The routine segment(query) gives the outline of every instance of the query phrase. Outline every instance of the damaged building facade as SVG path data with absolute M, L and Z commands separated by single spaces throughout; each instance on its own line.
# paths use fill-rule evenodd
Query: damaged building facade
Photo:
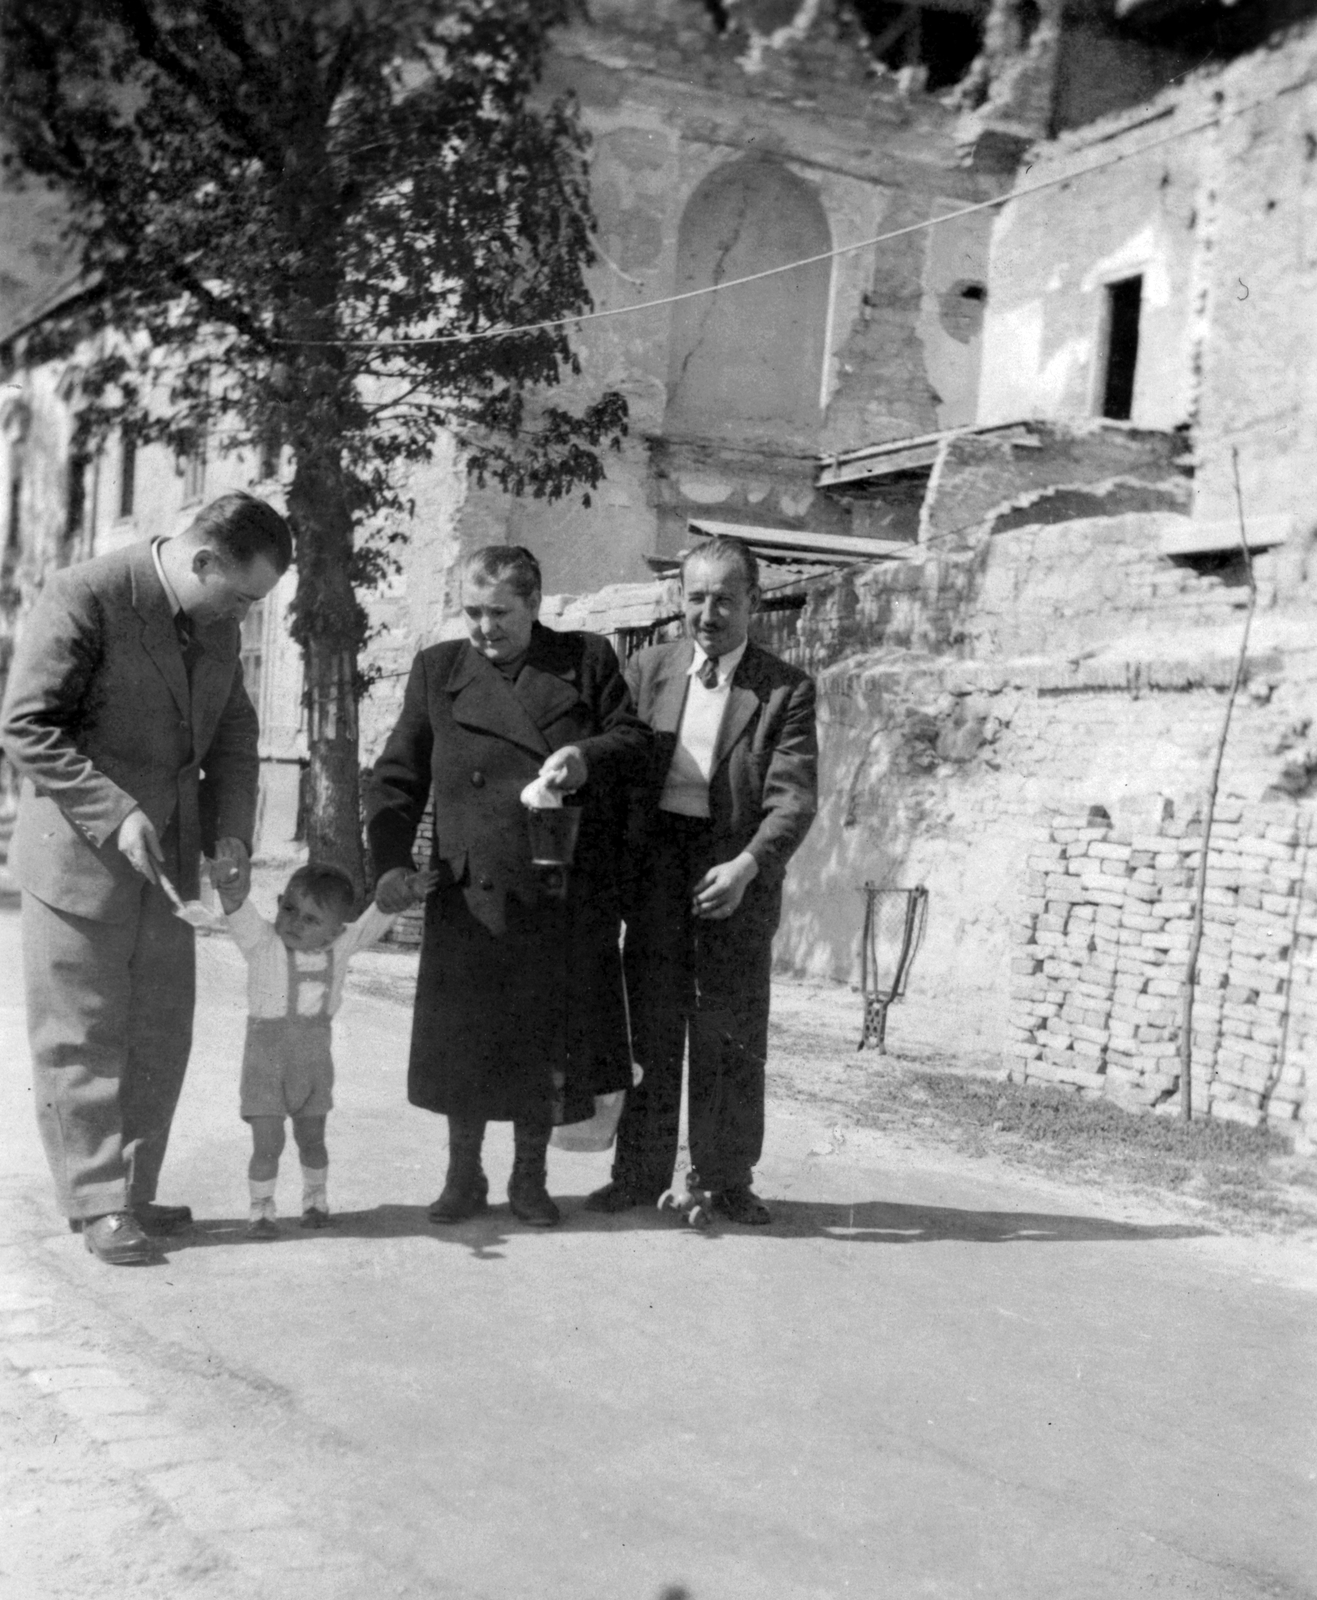
M 818 677 L 823 809 L 789 876 L 778 960 L 795 972 L 855 983 L 864 886 L 929 888 L 931 914 L 906 1003 L 928 1043 L 1136 1106 L 1170 1101 L 1168 984 L 1185 945 L 1184 884 L 1250 593 L 1235 494 L 1236 461 L 1258 602 L 1249 661 L 1222 772 L 1224 841 L 1208 879 L 1242 944 L 1217 946 L 1221 981 L 1202 1007 L 1203 1110 L 1304 1128 L 1308 1046 L 1298 998 L 1317 925 L 1303 845 L 1317 765 L 1311 557 L 1317 511 L 1303 491 L 1317 424 L 1317 37 L 1302 3 L 1224 7 L 1192 0 L 943 0 L 930 6 L 837 0 L 596 0 L 589 19 L 560 36 L 547 87 L 578 94 L 590 129 L 600 257 L 591 281 L 598 310 L 624 313 L 581 326 L 582 394 L 617 387 L 630 404 L 631 435 L 592 504 L 521 502 L 470 485 L 454 452 L 416 475 L 408 570 L 375 602 L 377 682 L 361 712 L 364 760 L 388 731 L 412 650 L 453 631 L 462 552 L 491 541 L 530 544 L 552 589 L 545 620 L 610 632 L 625 650 L 673 625 L 672 558 L 701 531 L 741 530 L 768 561 L 760 635 Z M 17 368 L 0 416 L 9 516 L 4 598 L 13 626 L 48 565 L 181 524 L 197 497 L 249 482 L 277 497 L 280 461 L 181 462 L 106 453 L 77 499 L 69 492 L 61 373 Z M 282 628 L 281 592 L 248 624 L 247 661 L 262 712 L 266 775 L 262 845 L 278 851 L 295 830 L 299 673 Z M 810 265 L 686 302 L 649 303 L 807 259 Z M 1290 853 L 1278 868 L 1224 847 L 1230 829 Z M 1270 977 L 1246 971 L 1245 938 L 1269 950 Z M 1277 1045 L 1277 994 L 1296 1008 Z
M 1240 647 L 1252 568 L 1258 597 L 1243 687 L 1223 759 L 1221 819 L 1208 869 L 1210 951 L 1194 1042 L 1200 1108 L 1234 1120 L 1306 1127 L 1307 1079 L 1313 1068 L 1305 986 L 1317 930 L 1317 883 L 1305 856 L 1314 776 L 1314 505 L 1306 487 L 1317 419 L 1313 388 L 1317 241 L 1317 37 L 1302 27 L 1156 96 L 1032 147 L 993 229 L 976 427 L 936 438 L 882 444 L 826 462 L 820 481 L 877 493 L 923 479 L 918 546 L 910 557 L 808 584 L 796 650 L 820 675 L 827 771 L 825 812 L 801 855 L 782 953 L 794 966 L 852 976 L 858 882 L 928 883 L 932 896 L 928 938 L 912 981 L 912 999 L 936 997 L 943 1044 L 1005 1052 L 1012 1073 L 1145 1105 L 1174 1104 L 1179 982 L 1187 955 L 1197 832 Z M 1096 881 L 1089 845 L 1103 851 L 1103 895 L 1079 894 L 1072 858 Z

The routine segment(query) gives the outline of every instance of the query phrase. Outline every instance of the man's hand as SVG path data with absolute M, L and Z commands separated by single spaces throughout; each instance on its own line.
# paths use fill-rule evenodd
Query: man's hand
M 702 920 L 722 920 L 731 916 L 739 907 L 749 885 L 758 874 L 759 869 L 756 859 L 746 851 L 735 858 L 711 868 L 696 885 L 693 894 L 693 910 L 696 917 Z
M 135 808 L 122 820 L 117 835 L 117 845 L 135 871 L 152 883 L 159 883 L 159 868 L 163 863 L 163 852 L 153 825 L 141 808 Z
M 217 840 L 212 878 L 227 911 L 230 898 L 240 904 L 248 897 L 251 884 L 251 861 L 244 843 L 237 838 L 227 837 Z
M 552 787 L 563 793 L 574 792 L 584 786 L 588 777 L 588 764 L 578 747 L 568 745 L 555 751 L 544 761 L 538 776 Z

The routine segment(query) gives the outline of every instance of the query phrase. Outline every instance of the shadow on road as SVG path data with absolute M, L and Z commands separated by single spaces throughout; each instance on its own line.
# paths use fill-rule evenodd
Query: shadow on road
M 168 1253 L 186 1249 L 241 1246 L 261 1250 L 276 1246 L 338 1239 L 365 1239 L 428 1238 L 439 1244 L 459 1244 L 477 1255 L 498 1258 L 496 1247 L 514 1234 L 545 1232 L 517 1222 L 506 1205 L 493 1204 L 484 1215 L 461 1224 L 438 1226 L 429 1222 L 425 1207 L 386 1203 L 367 1210 L 335 1213 L 327 1230 L 302 1229 L 296 1216 L 279 1218 L 279 1238 L 268 1241 L 250 1240 L 246 1235 L 246 1218 L 200 1218 L 191 1229 L 158 1241 Z M 604 1217 L 579 1209 L 568 1199 L 564 1206 L 564 1225 L 574 1232 L 592 1231 L 615 1232 L 620 1228 L 672 1230 L 673 1219 L 642 1209 L 621 1217 Z
M 873 1201 L 847 1205 L 782 1200 L 774 1205 L 773 1233 L 791 1236 L 831 1237 L 846 1243 L 906 1244 L 951 1241 L 1006 1243 L 1139 1242 L 1208 1236 L 1213 1230 L 1192 1224 L 1146 1225 L 1120 1222 L 1100 1217 L 1014 1211 L 990 1211 Z
M 722 1223 L 696 1236 L 709 1242 L 754 1238 L 820 1238 L 847 1244 L 863 1243 L 893 1245 L 958 1241 L 989 1244 L 1024 1243 L 1144 1242 L 1209 1236 L 1213 1230 L 1192 1224 L 1132 1224 L 1098 1217 L 1015 1211 L 991 1211 L 873 1201 L 850 1205 L 800 1201 L 775 1201 L 771 1225 L 759 1229 Z M 479 1256 L 500 1257 L 496 1247 L 515 1233 L 534 1231 L 515 1221 L 506 1206 L 496 1205 L 480 1217 L 458 1225 L 438 1227 L 429 1222 L 424 1207 L 384 1203 L 368 1210 L 336 1213 L 329 1230 L 303 1230 L 295 1217 L 281 1219 L 279 1239 L 265 1243 L 246 1238 L 246 1218 L 205 1219 L 188 1232 L 163 1241 L 167 1250 L 237 1245 L 256 1249 L 334 1239 L 428 1238 L 439 1244 L 458 1244 Z M 564 1226 L 572 1232 L 686 1231 L 672 1215 L 641 1208 L 613 1217 L 586 1211 L 568 1199 L 564 1206 Z

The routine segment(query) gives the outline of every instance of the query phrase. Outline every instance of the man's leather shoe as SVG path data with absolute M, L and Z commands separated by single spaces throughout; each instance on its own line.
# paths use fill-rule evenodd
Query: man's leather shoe
M 625 1182 L 616 1179 L 588 1195 L 584 1203 L 584 1209 L 597 1213 L 612 1214 L 639 1207 L 651 1207 L 657 1204 L 659 1197 L 657 1192 L 652 1195 L 642 1194 Z
M 160 1251 L 143 1230 L 131 1212 L 114 1212 L 92 1219 L 85 1219 L 81 1230 L 86 1248 L 103 1262 L 113 1265 L 146 1264 L 160 1260 Z
M 172 1234 L 190 1226 L 194 1220 L 191 1210 L 188 1206 L 169 1206 L 151 1202 L 140 1202 L 132 1205 L 132 1213 L 140 1226 L 147 1234 L 160 1236 Z
M 749 1185 L 738 1185 L 727 1188 L 717 1193 L 713 1202 L 715 1211 L 726 1219 L 739 1224 L 761 1226 L 771 1222 L 771 1211 L 754 1193 Z

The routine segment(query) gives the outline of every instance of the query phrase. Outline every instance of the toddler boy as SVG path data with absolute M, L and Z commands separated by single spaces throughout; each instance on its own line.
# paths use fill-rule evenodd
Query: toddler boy
M 241 1077 L 240 1112 L 252 1129 L 253 1152 L 249 1166 L 250 1209 L 247 1236 L 261 1241 L 277 1238 L 275 1195 L 279 1159 L 285 1144 L 285 1118 L 291 1118 L 303 1174 L 302 1227 L 322 1228 L 328 1225 L 326 1119 L 332 1104 L 333 1064 L 331 1050 L 332 1017 L 340 1007 L 347 966 L 353 955 L 377 941 L 397 918 L 371 905 L 356 921 L 348 922 L 355 898 L 351 879 L 335 867 L 310 862 L 293 873 L 281 895 L 274 924 L 264 919 L 238 891 L 216 885 L 230 929 L 248 964 L 248 1019 Z M 409 882 L 415 899 L 424 897 L 431 875 L 416 873 Z

